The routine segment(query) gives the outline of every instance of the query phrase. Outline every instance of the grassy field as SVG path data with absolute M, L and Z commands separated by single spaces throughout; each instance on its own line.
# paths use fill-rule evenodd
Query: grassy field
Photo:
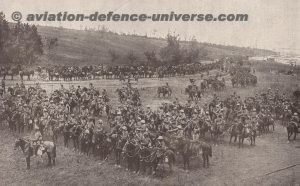
M 122 35 L 109 32 L 74 30 L 62 28 L 46 27 L 39 26 L 38 30 L 43 39 L 50 38 L 58 38 L 57 46 L 49 51 L 45 46 L 45 55 L 42 56 L 40 65 L 66 64 L 67 65 L 80 65 L 78 66 L 87 65 L 109 64 L 113 65 L 124 64 L 130 63 L 126 56 L 131 50 L 137 57 L 136 63 L 147 62 L 143 52 L 150 50 L 150 51 L 155 50 L 159 54 L 159 50 L 167 44 L 166 40 L 162 38 L 151 38 L 143 36 L 126 35 Z M 203 43 L 198 43 L 198 47 L 207 51 L 207 58 L 216 59 L 225 56 L 233 56 L 240 55 L 247 56 L 266 55 L 273 54 L 273 52 L 264 50 L 218 45 Z M 109 49 L 113 49 L 121 57 L 112 64 L 110 56 L 108 52 Z M 187 45 L 187 41 L 182 41 L 181 46 L 183 47 Z
M 213 155 L 210 168 L 206 169 L 202 167 L 202 160 L 192 160 L 192 167 L 190 172 L 184 172 L 178 156 L 177 160 L 177 164 L 174 172 L 165 171 L 164 178 L 139 175 L 127 171 L 123 168 L 118 168 L 113 165 L 113 159 L 105 162 L 73 152 L 71 148 L 64 148 L 59 142 L 58 149 L 57 166 L 50 168 L 46 168 L 44 163 L 37 163 L 37 159 L 33 159 L 31 171 L 26 171 L 25 161 L 20 151 L 13 151 L 13 145 L 14 141 L 18 136 L 5 130 L 0 130 L 0 179 L 1 185 L 103 185 L 194 185 L 295 185 L 300 184 L 300 165 L 289 169 L 267 175 L 265 174 L 295 164 L 300 163 L 300 155 L 299 151 L 300 143 L 300 139 L 290 143 L 287 143 L 286 129 L 281 126 L 277 123 L 275 132 L 259 137 L 256 142 L 256 146 L 250 146 L 246 139 L 244 148 L 239 149 L 236 144 L 229 144 L 228 135 L 225 135 L 218 145 L 213 147 Z M 150 105 L 155 109 L 162 101 L 172 101 L 177 97 L 184 102 L 187 98 L 187 95 L 183 94 L 184 89 L 189 83 L 189 77 L 180 77 L 176 78 L 167 78 L 160 81 L 156 79 L 142 79 L 134 85 L 139 88 L 144 105 Z M 235 91 L 243 97 L 247 96 L 251 96 L 270 87 L 277 88 L 290 95 L 293 90 L 296 90 L 299 84 L 299 80 L 297 76 L 278 75 L 269 70 L 271 67 L 266 64 L 253 67 L 257 68 L 258 84 L 256 87 L 238 88 L 231 89 L 229 80 L 226 84 L 227 86 L 225 91 L 216 93 L 222 97 L 228 95 Z M 117 104 L 117 96 L 114 92 L 116 88 L 122 86 L 118 80 L 95 80 L 94 83 L 97 88 L 101 89 L 106 88 L 111 94 L 113 105 Z M 171 99 L 167 99 L 157 98 L 156 91 L 157 87 L 166 83 L 167 81 L 173 89 L 173 95 Z M 61 82 L 55 82 L 53 86 L 41 81 L 42 87 L 50 91 L 58 87 L 62 83 L 67 87 L 71 83 Z M 203 103 L 208 102 L 212 96 L 212 92 L 207 92 L 200 102 Z M 89 82 L 71 82 L 75 85 L 88 86 Z M 192 78 L 200 79 L 200 75 L 196 75 Z M 35 83 L 33 81 L 25 83 Z

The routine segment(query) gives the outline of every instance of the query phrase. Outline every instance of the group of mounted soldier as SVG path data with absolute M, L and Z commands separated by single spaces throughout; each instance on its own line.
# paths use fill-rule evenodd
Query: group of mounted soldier
M 202 153 L 203 167 L 209 166 L 209 158 L 212 154 L 212 146 L 206 141 L 211 140 L 216 143 L 227 131 L 230 135 L 230 142 L 239 140 L 239 146 L 243 145 L 244 139 L 249 139 L 254 146 L 256 136 L 270 132 L 269 126 L 274 130 L 275 120 L 281 120 L 283 125 L 287 127 L 289 134 L 288 139 L 292 134 L 297 135 L 299 123 L 297 103 L 280 94 L 278 90 L 271 90 L 243 99 L 235 93 L 222 100 L 215 94 L 209 102 L 203 103 L 199 100 L 189 99 L 185 104 L 176 98 L 173 103 L 164 103 L 155 111 L 148 104 L 145 108 L 141 101 L 139 91 L 129 83 L 122 88 L 116 90 L 120 104 L 116 106 L 111 105 L 108 93 L 105 89 L 101 91 L 97 90 L 92 83 L 88 87 L 72 86 L 67 90 L 63 85 L 49 95 L 37 82 L 36 86 L 27 88 L 22 82 L 13 87 L 9 87 L 8 92 L 1 95 L 1 120 L 2 125 L 6 123 L 12 131 L 23 133 L 26 127 L 29 132 L 33 130 L 35 134 L 32 138 L 32 146 L 43 146 L 44 138 L 50 137 L 54 144 L 58 142 L 58 137 L 62 134 L 65 147 L 69 147 L 72 141 L 74 150 L 90 155 L 99 156 L 103 160 L 113 158 L 117 166 L 123 165 L 128 169 L 143 173 L 150 169 L 154 175 L 158 166 L 166 163 L 172 168 L 178 153 L 182 156 L 185 169 L 189 169 L 190 160 L 193 156 L 200 157 Z M 164 88 L 172 90 L 168 84 Z M 191 81 L 193 87 L 195 81 Z M 32 155 L 38 152 L 34 151 Z
M 163 65 L 155 67 L 147 65 L 131 66 L 106 66 L 102 65 L 96 66 L 71 66 L 59 65 L 48 67 L 38 67 L 34 69 L 25 68 L 20 66 L 16 67 L 4 66 L 0 67 L 0 75 L 4 80 L 9 75 L 13 81 L 14 76 L 20 76 L 20 80 L 28 80 L 32 79 L 34 75 L 39 79 L 52 81 L 65 80 L 63 81 L 82 80 L 87 80 L 100 78 L 107 79 L 117 79 L 124 80 L 128 78 L 132 78 L 136 80 L 140 78 L 155 78 L 153 77 L 161 78 L 178 76 L 191 75 L 198 73 L 203 72 L 220 67 L 220 62 L 215 62 L 207 64 L 195 63 L 190 64 L 170 65 Z

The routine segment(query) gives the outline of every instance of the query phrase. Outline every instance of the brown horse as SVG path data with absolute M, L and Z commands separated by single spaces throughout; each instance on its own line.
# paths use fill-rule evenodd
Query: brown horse
M 158 86 L 157 93 L 159 98 L 162 93 L 163 97 L 166 97 L 166 95 L 169 97 L 171 97 L 172 91 L 170 87 L 164 86 L 160 86 L 159 88 Z
M 36 146 L 38 154 L 42 156 L 45 153 L 47 153 L 48 157 L 48 165 L 50 166 L 53 161 L 53 165 L 55 165 L 56 151 L 56 145 L 52 142 L 48 141 L 44 141 L 42 145 L 40 145 Z M 34 155 L 34 148 L 31 142 L 32 141 L 27 140 L 23 138 L 20 138 L 16 140 L 14 148 L 15 150 L 19 147 L 20 147 L 25 156 L 27 165 L 27 169 L 30 169 L 30 157 Z
M 193 156 L 199 158 L 200 158 L 200 154 L 202 153 L 203 165 L 203 167 L 209 167 L 209 157 L 213 156 L 212 155 L 212 147 L 208 143 L 199 141 L 193 141 L 184 139 L 180 138 L 182 139 L 178 139 L 176 147 L 178 153 L 179 152 L 182 156 L 184 165 L 184 169 L 189 170 L 190 166 L 190 160 L 192 157 Z
M 20 71 L 19 73 L 21 80 L 25 80 L 22 78 L 25 76 L 27 76 L 27 80 L 30 80 L 30 77 L 33 76 L 34 76 L 34 70 L 22 70 L 24 71 Z
M 299 128 L 296 124 L 295 122 L 289 122 L 287 127 L 288 139 L 289 141 L 290 139 L 290 138 L 294 133 L 294 138 L 292 139 L 296 140 L 296 137 L 297 133 L 300 133 Z
M 238 136 L 239 140 L 239 149 L 242 145 L 243 146 L 244 139 L 249 138 L 250 140 L 250 145 L 252 145 L 250 146 L 255 145 L 256 134 L 256 130 L 252 129 L 249 129 L 243 126 L 239 126 L 239 132 Z

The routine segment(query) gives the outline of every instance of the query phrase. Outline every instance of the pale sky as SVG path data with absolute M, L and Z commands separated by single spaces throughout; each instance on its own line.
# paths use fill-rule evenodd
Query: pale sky
M 4 12 L 8 20 L 12 22 L 11 13 L 15 11 L 19 11 L 24 15 L 31 13 L 44 13 L 45 11 L 56 14 L 59 12 L 80 13 L 90 14 L 97 11 L 105 14 L 110 11 L 117 13 L 144 13 L 148 14 L 157 13 L 169 13 L 173 11 L 176 13 L 193 13 L 204 14 L 211 13 L 216 15 L 222 13 L 228 14 L 233 13 L 249 14 L 249 18 L 247 22 L 168 22 L 153 22 L 149 21 L 143 22 L 91 22 L 87 21 L 81 22 L 31 22 L 39 25 L 56 26 L 78 29 L 88 27 L 96 27 L 104 25 L 113 31 L 128 33 L 133 33 L 153 35 L 156 29 L 156 36 L 165 36 L 168 32 L 172 33 L 176 32 L 183 39 L 188 39 L 195 36 L 198 41 L 220 44 L 255 47 L 270 49 L 287 48 L 300 49 L 300 0 L 96 0 L 93 1 L 89 0 L 0 0 L 0 11 Z

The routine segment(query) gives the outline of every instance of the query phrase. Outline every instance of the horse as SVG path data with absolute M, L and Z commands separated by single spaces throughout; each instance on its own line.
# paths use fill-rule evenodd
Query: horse
M 140 149 L 138 145 L 131 141 L 127 141 L 124 146 L 123 149 L 122 153 L 124 154 L 124 158 L 126 158 L 127 162 L 127 166 L 126 170 L 131 170 L 136 172 L 137 173 L 139 169 L 139 153 Z
M 236 125 L 235 125 L 231 126 L 231 127 L 229 131 L 230 133 L 230 143 L 231 143 L 233 136 L 234 138 L 234 142 L 238 141 L 237 140 L 238 134 L 238 130 Z
M 199 93 L 199 90 L 197 86 L 193 85 L 189 85 L 185 90 L 185 92 L 187 95 L 188 93 L 189 99 L 194 100 L 194 98 L 201 98 L 198 96 L 201 96 L 201 93 Z
M 20 147 L 26 159 L 27 169 L 30 169 L 30 159 L 34 154 L 34 148 L 30 141 L 23 138 L 20 138 L 15 141 L 15 145 L 14 148 L 15 150 Z M 55 165 L 56 151 L 56 146 L 53 142 L 47 141 L 43 141 L 42 145 L 38 145 L 37 148 L 38 154 L 42 156 L 45 153 L 47 153 L 48 157 L 48 166 L 50 166 L 52 162 L 54 166 Z
M 27 76 L 27 80 L 30 80 L 30 76 L 34 76 L 34 70 L 28 70 L 30 71 L 25 70 L 24 71 L 20 71 L 19 74 L 22 81 L 23 79 L 24 78 L 22 77 Z
M 175 163 L 175 153 L 174 151 L 170 149 L 152 148 L 141 146 L 140 149 L 139 157 L 140 163 L 140 172 L 143 173 L 147 173 L 147 168 L 150 168 L 152 175 L 155 175 L 159 163 L 163 164 L 166 163 L 169 165 L 170 171 L 171 171 L 174 169 L 172 168 Z
M 181 138 L 180 140 L 179 138 L 176 147 L 177 151 L 181 154 L 183 159 L 184 167 L 185 170 L 189 170 L 190 166 L 190 159 L 194 156 L 200 159 L 201 149 L 202 151 L 203 167 L 209 167 L 209 157 L 212 157 L 212 147 L 208 143 L 199 141 L 186 140 Z
M 71 135 L 71 131 L 70 131 L 73 126 L 71 125 L 66 125 L 64 126 L 63 127 L 63 134 L 64 142 L 64 146 L 67 147 L 69 146 L 69 140 L 70 140 L 72 136 Z
M 158 86 L 157 93 L 159 98 L 161 94 L 162 94 L 164 98 L 167 94 L 168 97 L 171 97 L 172 92 L 171 88 L 170 88 L 166 86 L 160 86 L 159 88 Z
M 151 149 L 147 147 L 143 146 L 142 145 L 140 151 L 139 155 L 139 159 L 140 163 L 139 161 L 140 167 L 139 172 L 143 174 L 146 173 L 147 173 L 147 168 L 150 167 L 151 167 L 151 161 L 149 161 L 153 158 L 151 158 L 152 154 Z
M 290 138 L 294 133 L 294 138 L 292 139 L 296 140 L 296 136 L 298 132 L 299 134 L 300 132 L 299 128 L 295 122 L 289 122 L 287 126 L 288 139 L 290 142 Z
M 245 138 L 249 138 L 250 140 L 250 146 L 255 145 L 256 131 L 256 130 L 245 127 L 241 125 L 238 127 L 239 135 L 238 133 L 239 143 L 239 149 L 242 146 Z
M 104 160 L 106 160 L 107 159 L 110 152 L 111 142 L 111 140 L 104 132 L 100 131 L 95 131 L 92 138 L 92 147 L 94 156 L 98 155 L 99 154 L 101 159 Z
M 72 137 L 74 150 L 79 150 L 80 145 L 78 144 L 80 144 L 79 141 L 80 134 L 82 133 L 83 129 L 79 126 L 75 126 L 73 127 L 72 127 L 71 131 L 71 135 Z
M 122 150 L 126 142 L 126 140 L 121 138 L 117 138 L 116 136 L 115 143 L 115 147 L 114 145 L 115 149 L 114 147 L 115 154 L 116 164 L 114 165 L 119 166 L 121 165 L 122 155 Z
M 79 139 L 81 146 L 81 151 L 87 155 L 89 156 L 90 154 L 90 149 L 92 142 L 92 135 L 94 135 L 90 132 L 92 131 L 86 130 L 82 132 L 79 138 L 80 140 Z

